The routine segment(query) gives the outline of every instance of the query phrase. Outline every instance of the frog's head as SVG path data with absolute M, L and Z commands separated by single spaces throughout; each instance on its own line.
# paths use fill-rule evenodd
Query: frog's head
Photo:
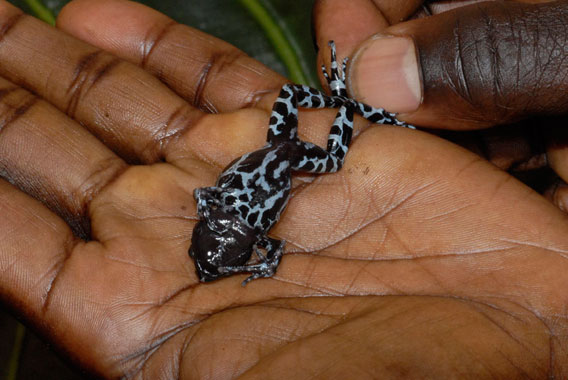
M 219 267 L 228 267 L 245 265 L 250 258 L 252 253 L 253 246 L 256 241 L 256 235 L 253 229 L 246 224 L 237 216 L 218 209 L 211 212 L 209 216 L 210 221 L 202 220 L 197 223 L 193 230 L 191 246 L 189 250 L 189 254 L 194 260 L 199 280 L 203 282 L 214 280 L 229 274 L 219 272 Z

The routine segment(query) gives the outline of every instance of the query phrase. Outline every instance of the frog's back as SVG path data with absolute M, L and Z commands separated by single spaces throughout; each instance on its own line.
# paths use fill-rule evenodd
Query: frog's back
M 239 216 L 258 232 L 266 232 L 277 222 L 288 201 L 291 185 L 291 173 L 289 157 L 289 147 L 285 144 L 279 144 L 274 146 L 270 145 L 245 155 L 235 161 L 221 174 L 217 182 L 217 186 L 223 189 L 222 195 L 223 203 L 234 210 Z

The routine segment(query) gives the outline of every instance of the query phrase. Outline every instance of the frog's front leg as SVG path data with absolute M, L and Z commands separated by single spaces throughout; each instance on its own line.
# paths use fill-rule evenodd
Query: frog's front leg
M 272 277 L 276 272 L 284 251 L 285 241 L 276 240 L 265 236 L 253 247 L 254 250 L 260 261 L 256 264 L 237 266 L 227 266 L 218 268 L 219 273 L 229 273 L 233 274 L 238 273 L 251 273 L 251 275 L 242 282 L 242 286 L 255 279 L 263 277 Z M 258 249 L 258 245 L 266 250 L 266 256 Z
M 221 196 L 222 189 L 218 187 L 203 187 L 194 189 L 193 195 L 197 205 L 197 213 L 200 218 L 207 220 L 212 207 L 220 207 L 221 205 L 220 194 Z

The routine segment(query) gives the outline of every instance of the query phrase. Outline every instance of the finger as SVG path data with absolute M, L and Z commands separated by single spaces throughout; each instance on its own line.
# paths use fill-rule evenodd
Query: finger
M 406 20 L 412 16 L 416 16 L 417 11 L 426 7 L 428 14 L 435 14 L 472 3 L 479 2 L 483 0 L 464 0 L 457 2 L 451 1 L 438 1 L 431 3 L 420 0 L 402 1 L 392 0 L 355 0 L 348 2 L 337 0 L 315 0 L 313 14 L 313 24 L 315 32 L 316 43 L 320 48 L 326 45 L 330 39 L 336 42 L 338 56 L 343 57 L 351 54 L 359 44 L 373 35 L 380 32 L 389 26 Z M 326 62 L 328 54 L 321 55 L 317 57 Z M 533 2 L 542 0 L 529 0 Z
M 385 17 L 390 24 L 394 24 L 405 20 L 416 12 L 425 0 L 410 0 L 402 2 L 398 1 L 386 0 L 373 0 L 373 2 L 379 10 Z
M 559 207 L 562 211 L 567 212 L 568 212 L 568 186 L 565 184 L 559 184 L 554 190 L 552 197 L 552 199 L 553 203 Z
M 320 52 L 318 57 L 324 62 L 329 61 L 329 55 L 325 50 L 329 40 L 335 41 L 339 62 L 346 55 L 353 51 L 363 40 L 374 34 L 379 32 L 389 26 L 387 19 L 377 8 L 371 0 L 353 0 L 349 2 L 338 0 L 318 0 L 314 3 L 313 14 L 313 26 L 315 33 L 316 42 Z
M 41 321 L 45 316 L 46 308 L 53 294 L 52 290 L 56 288 L 55 281 L 57 277 L 73 249 L 79 242 L 73 236 L 69 228 L 63 221 L 37 201 L 26 195 L 5 181 L 0 180 L 0 245 L 0 299 L 23 315 L 28 320 Z
M 78 125 L 49 104 L 26 91 L 5 80 L 0 78 L 0 174 L 24 191 L 43 202 L 67 221 L 78 236 L 87 237 L 90 231 L 87 216 L 90 202 L 102 189 L 126 168 L 126 164 L 99 141 Z
M 249 109 L 229 114 L 207 115 L 190 106 L 154 77 L 136 66 L 120 61 L 33 18 L 21 15 L 21 11 L 4 2 L 0 4 L 0 21 L 5 26 L 0 47 L 0 74 L 12 78 L 55 104 L 58 108 L 65 110 L 115 152 L 130 162 L 155 162 L 162 159 L 184 165 L 187 170 L 201 170 L 203 165 L 196 165 L 195 159 L 207 162 L 221 168 L 240 154 L 260 146 L 265 139 L 268 120 L 266 109 L 270 109 L 276 93 L 262 109 Z M 335 112 L 329 111 L 329 119 L 322 119 L 317 113 L 307 112 L 299 117 L 302 123 L 313 120 L 314 128 L 309 128 L 308 135 L 316 136 L 316 142 L 324 141 Z M 41 62 L 41 69 L 33 65 L 26 62 Z M 302 137 L 305 131 L 301 128 Z
M 64 8 L 58 17 L 58 27 L 80 38 L 141 66 L 154 73 L 178 93 L 193 104 L 210 111 L 229 111 L 253 105 L 269 113 L 280 88 L 284 82 L 283 78 L 229 44 L 192 28 L 174 23 L 171 19 L 156 11 L 138 3 L 128 1 L 106 0 L 95 2 L 84 0 L 75 0 Z M 176 145 L 175 153 L 168 153 L 166 160 L 179 163 L 190 152 L 195 156 L 218 167 L 223 167 L 237 156 L 260 146 L 265 140 L 268 115 L 249 112 L 239 115 L 205 117 L 193 125 L 176 144 L 167 144 L 171 148 Z M 300 128 L 301 136 L 313 140 L 325 142 L 333 116 L 324 119 L 312 112 L 301 112 L 301 125 L 310 125 L 309 129 Z
M 563 211 L 568 212 L 568 187 L 564 184 L 568 183 L 568 133 L 563 123 L 556 126 L 550 126 L 546 131 L 548 164 L 562 180 L 561 183 L 554 186 L 551 192 L 550 197 L 553 203 L 557 205 Z
M 0 180 L 0 256 L 0 301 L 26 322 L 32 326 L 54 345 L 79 361 L 81 356 L 85 357 L 84 351 L 88 349 L 84 344 L 76 345 L 70 350 L 66 350 L 73 340 L 68 338 L 74 334 L 82 333 L 84 330 L 77 331 L 77 320 L 88 324 L 88 320 L 93 324 L 98 305 L 87 305 L 86 300 L 92 300 L 92 295 L 80 287 L 72 287 L 64 279 L 70 268 L 77 262 L 77 258 L 85 258 L 92 255 L 81 255 L 77 251 L 87 246 L 84 242 L 74 237 L 67 225 L 43 205 L 4 181 Z M 89 313 L 82 314 L 87 307 Z M 81 285 L 81 281 L 76 282 Z
M 337 0 L 318 0 L 314 3 L 313 20 L 317 43 L 320 48 L 325 46 L 330 39 L 336 42 L 339 55 L 343 52 L 351 52 L 364 40 L 394 23 L 400 22 L 412 15 L 424 0 L 399 1 L 379 0 L 355 0 L 348 2 Z
M 192 28 L 176 23 L 168 17 L 148 7 L 135 2 L 112 0 L 94 1 L 84 0 L 75 0 L 68 4 L 59 15 L 57 23 L 58 27 L 89 43 L 111 52 L 122 58 L 145 68 L 158 77 L 185 99 L 199 108 L 214 112 L 225 112 L 256 104 L 267 91 L 277 91 L 286 80 L 230 44 Z
M 395 83 L 381 82 L 387 75 L 401 80 L 396 86 L 407 89 L 412 94 L 424 93 L 422 97 L 414 97 L 418 102 L 408 102 L 408 107 L 398 111 L 405 112 L 405 119 L 415 124 L 456 129 L 472 129 L 510 122 L 533 114 L 556 114 L 565 112 L 568 102 L 566 91 L 568 67 L 565 63 L 565 54 L 558 51 L 567 35 L 563 26 L 568 20 L 568 6 L 564 3 L 536 4 L 521 4 L 513 2 L 491 2 L 468 6 L 427 18 L 416 20 L 389 28 L 385 32 L 397 37 L 371 39 L 354 54 L 350 74 L 352 91 L 356 97 L 373 104 L 391 90 Z M 380 63 L 383 57 L 390 54 L 391 63 Z
M 318 67 L 330 65 L 330 56 L 327 42 L 334 40 L 336 46 L 338 62 L 342 62 L 344 58 L 354 51 L 361 41 L 387 27 L 389 23 L 370 0 L 355 0 L 348 2 L 337 0 L 324 1 L 319 0 L 314 3 L 312 24 L 315 32 L 315 39 L 318 50 L 317 63 Z M 318 70 L 320 82 L 327 86 L 327 81 Z
M 134 248 L 143 247 L 142 242 L 135 246 L 115 242 L 107 243 L 117 251 L 115 256 L 96 241 L 87 243 L 75 238 L 66 224 L 41 204 L 0 179 L 0 280 L 0 302 L 8 306 L 60 350 L 75 360 L 76 364 L 102 378 L 120 377 L 138 367 L 149 345 L 161 346 L 164 331 L 170 332 L 169 340 L 175 339 L 180 327 L 194 321 L 186 312 L 192 308 L 176 308 L 161 307 L 164 299 L 169 301 L 168 306 L 176 302 L 175 293 L 187 285 L 189 277 L 183 265 L 188 263 L 187 247 L 177 250 L 185 255 L 185 261 L 172 263 L 171 255 L 159 256 L 155 252 L 164 252 L 164 245 L 152 250 L 154 261 L 143 261 L 133 253 L 131 262 L 123 259 Z M 129 336 L 127 332 L 133 313 L 138 316 L 136 334 Z M 146 250 L 155 248 L 154 239 L 143 235 Z M 126 340 L 118 341 L 117 336 L 128 336 Z M 136 222 L 135 218 L 129 217 L 128 222 Z M 164 357 L 161 368 L 168 361 Z
M 23 15 L 21 11 L 6 2 L 0 2 L 0 75 L 36 93 L 79 122 L 122 157 L 132 162 L 153 162 L 167 158 L 169 142 L 175 139 L 202 117 L 203 113 L 190 106 L 155 77 L 138 67 L 99 50 L 30 16 Z
M 231 161 L 234 156 L 226 162 L 226 157 L 215 157 L 219 154 L 225 154 L 237 143 L 241 144 L 241 148 L 230 152 L 243 154 L 242 148 L 253 149 L 257 147 L 255 138 L 248 138 L 251 130 L 265 137 L 265 131 L 267 120 L 260 120 L 258 114 L 247 114 L 248 121 L 243 117 L 246 115 L 214 118 L 200 119 L 200 128 L 196 128 L 197 123 L 190 120 L 184 123 L 177 122 L 188 127 L 178 133 L 174 127 L 169 127 L 168 131 L 172 130 L 173 138 L 163 142 L 158 139 L 158 146 L 169 148 L 163 155 L 168 162 L 178 161 L 189 153 L 202 159 L 216 164 L 220 162 L 227 163 Z M 164 16 L 150 9 L 132 2 L 105 0 L 104 3 L 97 2 L 96 10 L 90 7 L 91 2 L 81 1 L 73 2 L 67 11 L 63 12 L 61 22 L 63 26 L 67 25 L 67 20 L 84 19 L 84 25 L 90 25 L 90 18 L 94 19 L 97 13 L 109 8 L 109 14 L 102 14 L 101 18 L 105 20 L 111 20 L 110 15 L 118 11 L 117 7 L 123 7 L 121 14 L 132 16 L 121 17 L 119 22 L 104 28 L 95 28 L 101 32 L 115 30 L 116 34 L 122 36 L 139 35 L 147 35 L 152 32 L 147 26 L 156 24 L 164 28 Z M 267 91 L 257 107 L 269 112 L 277 93 L 268 91 L 273 87 L 278 89 L 282 83 L 282 78 L 270 72 L 266 73 L 262 67 L 253 65 L 250 61 L 251 66 L 238 60 L 233 64 L 227 65 L 220 75 L 229 75 L 228 82 L 233 83 L 233 77 L 238 78 L 237 85 L 245 87 L 224 87 L 225 79 L 220 78 L 218 85 L 210 86 L 215 91 L 219 90 L 222 96 L 229 96 L 237 100 L 242 89 L 256 86 L 247 84 L 251 74 L 249 70 L 254 73 L 254 82 L 260 77 L 264 84 L 263 91 Z M 217 55 L 222 54 L 210 46 L 217 46 L 217 42 L 210 37 L 188 28 L 180 26 L 173 29 L 178 30 L 166 33 L 174 40 L 167 42 L 166 37 L 162 38 L 156 48 L 163 46 L 165 50 L 159 54 L 152 53 L 153 57 L 166 66 L 168 70 L 177 70 L 188 66 L 184 64 L 171 65 L 172 60 L 164 57 L 170 53 L 174 58 L 180 54 L 183 58 L 188 54 L 193 57 L 203 53 Z M 326 135 L 329 130 L 329 123 L 328 119 L 323 120 L 315 116 L 315 113 L 308 112 L 301 116 L 302 124 L 310 125 L 310 129 L 307 133 L 309 137 L 319 138 Z M 230 129 L 234 131 L 228 134 L 233 139 L 224 145 L 217 144 L 214 150 L 209 148 L 212 141 L 210 137 L 214 129 L 218 131 L 220 126 L 223 131 Z M 125 56 L 132 58 L 132 54 L 137 53 L 139 49 L 127 48 L 131 45 L 130 39 L 126 37 L 125 41 L 120 40 L 120 48 L 116 48 L 117 52 L 132 52 Z M 184 71 L 180 74 L 172 74 L 173 81 L 170 85 L 176 87 L 175 83 L 191 83 L 187 81 L 188 73 Z M 108 42 L 111 35 L 100 39 L 107 42 L 102 44 L 106 48 L 113 49 L 113 45 Z M 139 153 L 143 157 L 148 156 L 152 150 L 145 146 L 145 150 Z M 200 50 L 187 50 L 197 43 Z M 145 120 L 143 124 L 153 127 L 151 121 Z M 206 46 L 202 48 L 198 41 L 204 40 Z M 247 73 L 240 72 L 240 67 L 246 67 Z M 159 92 L 155 91 L 149 98 L 154 98 Z M 136 46 L 140 46 L 142 40 L 136 40 Z M 259 132 L 258 125 L 262 125 L 262 132 Z M 201 126 L 208 126 L 209 130 L 204 130 Z M 190 45 L 186 47 L 186 41 L 191 41 Z M 170 144 L 169 140 L 175 140 L 175 144 Z M 304 136 L 305 131 L 301 129 L 300 133 Z M 251 145 L 250 141 L 255 141 L 255 146 Z M 224 135 L 220 141 L 227 140 Z M 146 20 L 139 24 L 137 20 Z M 88 33 L 94 37 L 97 33 Z M 238 130 L 230 126 L 238 126 Z M 183 134 L 182 140 L 177 138 Z M 142 58 L 138 55 L 137 62 Z M 160 74 L 161 77 L 170 75 Z M 170 135 L 165 133 L 156 135 Z M 161 106 L 162 110 L 168 107 Z M 127 28 L 125 30 L 119 29 L 123 27 Z M 173 123 L 163 122 L 167 125 Z M 134 30 L 135 34 L 128 31 Z M 80 29 L 84 26 L 76 26 Z M 218 46 L 225 46 L 223 43 Z M 237 93 L 236 97 L 232 92 Z M 150 135 L 155 136 L 156 132 Z M 105 7 L 100 5 L 105 3 Z M 239 107 L 243 105 L 239 102 Z M 120 125 L 124 125 L 123 121 Z M 204 133 L 196 133 L 200 131 Z
M 337 0 L 319 0 L 315 3 L 313 12 L 314 16 L 313 23 L 317 44 L 320 48 L 318 56 L 318 65 L 329 64 L 329 55 L 327 47 L 328 41 L 335 40 L 339 61 L 348 56 L 353 60 L 353 53 L 361 43 L 370 37 L 385 30 L 391 23 L 400 21 L 415 11 L 421 1 L 397 2 L 391 2 L 383 0 L 356 0 L 348 2 Z M 381 99 L 379 107 L 383 107 L 391 111 L 400 112 L 405 110 L 411 102 L 421 95 L 413 94 L 403 87 L 393 85 L 385 99 Z M 382 62 L 390 62 L 398 68 L 400 62 L 393 62 L 387 57 L 383 57 Z M 394 82 L 401 83 L 400 78 L 390 78 Z M 322 84 L 326 82 L 320 74 L 320 80 Z
M 444 128 L 469 129 L 510 122 L 531 114 L 564 112 L 567 104 L 565 86 L 567 67 L 563 54 L 558 49 L 566 35 L 563 25 L 568 13 L 566 3 L 523 4 L 515 2 L 487 2 L 463 7 L 431 17 L 411 21 L 393 26 L 383 31 L 388 37 L 384 38 L 376 37 L 368 40 L 354 53 L 349 73 L 350 90 L 355 97 L 376 106 L 381 105 L 391 110 L 405 113 L 401 117 L 412 123 Z
M 423 0 L 402 1 L 382 0 L 356 0 L 349 2 L 338 0 L 316 0 L 313 12 L 313 23 L 317 45 L 321 48 L 327 46 L 327 41 L 334 40 L 336 44 L 337 54 L 341 61 L 346 56 L 352 58 L 353 54 L 362 43 L 374 35 L 382 32 L 392 24 L 399 23 L 406 20 L 411 16 L 431 14 L 435 14 L 472 3 L 478 2 L 481 0 L 466 0 L 457 2 L 449 1 L 441 1 L 433 3 L 424 2 Z M 405 81 L 399 77 L 389 77 L 391 84 L 388 94 L 380 98 L 380 106 L 398 112 L 413 110 L 417 107 L 421 93 L 411 93 L 407 88 L 398 86 Z M 318 66 L 329 63 L 329 54 L 325 48 L 318 53 Z M 382 60 L 383 64 L 391 63 L 391 71 L 399 67 L 401 62 L 389 60 L 389 52 Z M 426 11 L 416 12 L 422 4 Z M 325 84 L 326 82 L 320 73 L 320 81 Z

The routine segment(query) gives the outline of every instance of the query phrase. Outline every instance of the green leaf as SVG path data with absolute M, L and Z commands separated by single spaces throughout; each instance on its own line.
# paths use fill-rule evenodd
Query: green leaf
M 292 31 L 279 15 L 279 14 L 269 1 L 251 0 L 239 0 L 241 4 L 245 7 L 260 25 L 273 45 L 278 55 L 285 65 L 289 73 L 290 79 L 296 83 L 307 84 L 311 85 L 306 75 L 298 54 L 299 49 L 299 45 Z
M 20 364 L 20 359 L 22 351 L 23 343 L 26 333 L 26 329 L 21 323 L 17 322 L 15 329 L 15 335 L 11 353 L 7 363 L 7 367 L 5 371 L 5 375 L 4 380 L 16 380 L 17 378 L 18 369 Z
M 25 2 L 28 6 L 33 14 L 40 19 L 52 25 L 55 25 L 55 17 L 52 11 L 43 4 L 41 0 L 25 0 Z

